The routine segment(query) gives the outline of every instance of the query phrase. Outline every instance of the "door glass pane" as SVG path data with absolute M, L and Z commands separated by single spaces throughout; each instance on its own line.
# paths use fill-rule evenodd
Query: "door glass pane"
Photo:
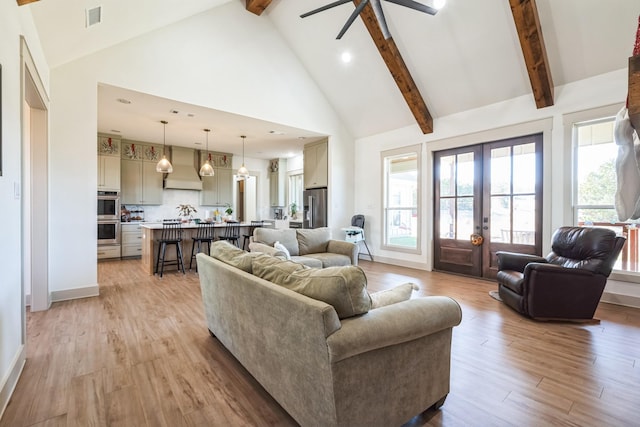
M 511 243 L 511 215 L 510 196 L 491 196 L 491 211 L 490 215 L 491 231 L 491 242 Z
M 473 197 L 457 198 L 457 232 L 456 239 L 461 240 L 468 240 L 470 236 L 474 231 L 473 210 Z
M 513 243 L 520 244 L 526 244 L 531 245 L 535 244 L 535 195 L 529 196 L 514 196 L 513 201 Z
M 473 196 L 474 174 L 474 152 L 457 155 L 457 196 Z
M 450 239 L 454 238 L 454 223 L 455 219 L 454 204 L 455 199 L 440 199 L 440 237 Z
M 535 143 L 530 143 L 528 144 L 518 145 L 513 147 L 513 169 L 514 173 L 513 180 L 513 190 L 514 194 L 530 193 L 535 193 L 536 166 L 535 147 Z
M 455 195 L 455 156 L 446 156 L 441 158 L 440 165 L 440 192 L 443 197 Z
M 511 147 L 502 147 L 502 148 L 491 149 L 491 162 L 490 166 L 491 172 L 491 194 L 510 194 L 511 174 Z

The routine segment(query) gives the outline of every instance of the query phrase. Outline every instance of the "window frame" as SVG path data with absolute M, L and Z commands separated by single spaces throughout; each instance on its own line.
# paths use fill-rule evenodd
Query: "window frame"
M 422 144 L 412 145 L 384 151 L 380 152 L 382 177 L 381 184 L 381 228 L 382 234 L 381 245 L 381 249 L 390 251 L 422 255 L 422 224 L 423 220 L 422 207 L 422 179 L 423 173 L 422 164 Z M 406 247 L 387 244 L 387 238 L 389 231 L 387 228 L 387 216 L 389 209 L 398 210 L 398 207 L 388 207 L 388 180 L 387 159 L 403 157 L 409 155 L 415 155 L 416 159 L 416 190 L 415 205 L 408 207 L 402 207 L 401 210 L 410 210 L 416 212 L 416 244 L 415 248 Z

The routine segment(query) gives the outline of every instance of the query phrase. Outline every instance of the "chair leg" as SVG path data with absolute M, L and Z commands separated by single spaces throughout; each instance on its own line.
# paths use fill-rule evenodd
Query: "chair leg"
M 179 241 L 177 244 L 177 254 L 178 258 L 177 260 L 179 269 L 181 268 L 183 274 L 186 274 L 185 271 L 183 258 L 181 244 Z
M 197 243 L 198 247 L 198 253 L 200 249 L 200 240 L 193 240 L 192 248 L 191 252 L 189 269 L 191 270 L 192 268 L 192 263 L 194 256 L 194 251 Z
M 373 256 L 372 256 L 370 251 L 366 242 L 366 240 L 362 240 L 362 241 L 365 245 L 366 250 L 367 249 L 368 255 L 370 258 L 372 262 L 373 260 Z
M 166 243 L 163 242 L 162 245 L 162 258 L 161 262 L 162 262 L 160 270 L 160 278 L 164 277 L 163 276 L 164 265 L 165 261 L 166 249 Z
M 159 270 L 160 254 L 162 244 L 161 242 L 158 246 L 157 256 L 156 257 L 156 261 L 155 265 L 154 274 L 157 274 Z

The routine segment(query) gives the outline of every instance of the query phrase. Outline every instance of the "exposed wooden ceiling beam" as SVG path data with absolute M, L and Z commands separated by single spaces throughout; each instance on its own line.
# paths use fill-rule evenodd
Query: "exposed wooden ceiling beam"
M 247 10 L 257 15 L 261 15 L 264 11 L 270 4 L 272 0 L 246 0 L 246 10 Z
M 509 0 L 510 5 L 532 88 L 537 108 L 542 108 L 554 105 L 554 88 L 551 73 L 536 5 L 535 0 Z
M 417 87 L 393 39 L 394 38 L 385 39 L 383 34 L 379 26 L 373 9 L 369 2 L 360 15 L 383 59 L 422 131 L 425 134 L 433 132 L 433 120 L 424 100 Z M 353 0 L 356 6 L 363 0 Z
M 17 0 L 18 7 L 19 6 L 20 6 L 35 2 L 40 0 Z
M 640 134 L 640 56 L 633 56 L 629 58 L 629 71 L 628 94 L 628 111 L 631 122 L 637 133 Z

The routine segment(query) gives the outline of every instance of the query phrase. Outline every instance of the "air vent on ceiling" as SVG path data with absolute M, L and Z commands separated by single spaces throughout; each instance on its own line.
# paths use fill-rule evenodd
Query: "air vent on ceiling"
M 87 28 L 100 23 L 101 21 L 101 5 L 90 9 L 86 9 L 86 26 Z

